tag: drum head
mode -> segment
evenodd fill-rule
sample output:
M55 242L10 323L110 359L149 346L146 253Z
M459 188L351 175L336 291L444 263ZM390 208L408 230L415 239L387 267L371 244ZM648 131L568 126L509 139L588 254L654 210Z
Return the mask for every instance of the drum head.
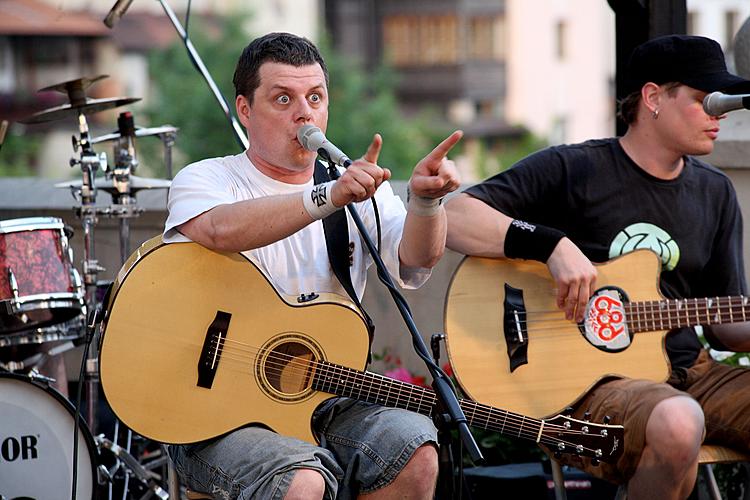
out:
M72 405L54 389L31 381L26 377L7 373L0 375L0 462L0 495L8 498L27 497L39 500L57 500L70 497L72 490L73 439L74 425ZM78 442L77 499L91 500L94 494L95 460L95 446L85 423L81 420L79 425Z

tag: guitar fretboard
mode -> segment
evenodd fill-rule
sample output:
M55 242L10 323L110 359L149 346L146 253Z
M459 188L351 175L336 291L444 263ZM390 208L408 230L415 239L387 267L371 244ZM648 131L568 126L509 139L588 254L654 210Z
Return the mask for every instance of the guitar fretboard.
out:
M723 297L687 299L669 299L650 301L631 302L624 305L627 321L630 331L634 333L649 331L666 330L683 327L702 325L721 324L746 321L750 318L749 301L747 296L727 296Z
M315 372L312 385L314 389L331 394L349 397L385 406L400 408L419 413L431 417L437 400L435 393L430 389L403 382L370 372L363 372L326 362L319 362ZM545 422L540 420L471 401L462 399L460 404L469 425L499 432L508 435L537 440L543 433Z

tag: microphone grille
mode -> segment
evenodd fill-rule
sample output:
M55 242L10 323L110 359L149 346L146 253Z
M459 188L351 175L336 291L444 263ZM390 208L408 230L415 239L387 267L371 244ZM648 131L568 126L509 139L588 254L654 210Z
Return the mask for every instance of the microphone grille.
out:
M721 92L713 92L707 95L706 95L703 101L703 108L706 114L713 116L716 116L722 114L721 112L717 112L718 110L716 109L722 94Z
M310 143L310 139L313 134L320 133L322 134L321 130L317 127L313 125L304 125L298 129L297 136L298 140L304 148L309 150L316 151L317 148L312 149Z

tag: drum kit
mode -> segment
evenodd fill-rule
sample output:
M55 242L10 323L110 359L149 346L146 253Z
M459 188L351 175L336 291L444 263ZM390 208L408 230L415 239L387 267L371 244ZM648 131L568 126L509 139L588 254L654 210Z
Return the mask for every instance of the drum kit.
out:
M166 171L171 179L171 152L178 130L174 127L136 128L130 111L119 114L117 131L97 137L90 137L86 116L137 102L138 98L89 98L85 91L102 77L80 78L41 89L62 92L67 96L67 103L35 113L23 121L30 124L73 118L77 119L78 135L73 137L73 155L69 165L81 167L82 179L60 183L56 187L69 189L79 204L74 209L82 225L84 255L81 274L75 267L70 242L74 230L55 217L34 217L0 221L0 423L0 500L21 498L48 499L72 498L88 499L100 497L102 489L122 494L122 498L170 498L162 486L168 461L162 447L143 444L136 453L131 450L132 434L126 430L126 446L117 445L123 431L116 424L113 439L91 433L97 429L98 368L93 314L103 301L107 282L97 279L104 270L95 258L94 230L100 216L119 220L120 257L123 264L129 254L130 221L144 212L136 203L136 194L142 189L167 189L171 181L134 176L138 163L135 140L153 135L163 142ZM87 341L90 349L85 357L86 420L80 417L75 405L54 387L54 379L43 372L42 364ZM95 152L94 145L114 143L113 166L108 162L106 154ZM112 204L105 206L96 204L97 193L101 190L112 196Z

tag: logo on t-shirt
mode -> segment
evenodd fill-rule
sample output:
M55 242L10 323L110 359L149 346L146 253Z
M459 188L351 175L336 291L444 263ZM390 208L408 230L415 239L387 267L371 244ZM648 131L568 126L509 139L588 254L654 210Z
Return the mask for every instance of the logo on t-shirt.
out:
M613 240L610 246L609 255L610 259L626 254L638 249L649 249L655 252L660 258L662 262L664 271L672 271L677 265L680 258L680 251L678 246L674 239L664 230L654 224L646 223L637 223L629 226L618 233Z

